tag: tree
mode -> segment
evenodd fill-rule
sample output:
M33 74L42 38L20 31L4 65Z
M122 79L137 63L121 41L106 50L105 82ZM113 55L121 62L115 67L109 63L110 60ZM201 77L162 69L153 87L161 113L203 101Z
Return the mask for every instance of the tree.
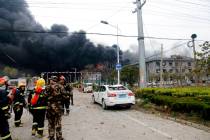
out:
M196 64L196 67L194 71L197 75L199 80L203 81L204 80L206 81L208 77L209 75L210 77L210 42L207 41L205 42L201 45L200 44L201 51L196 53L196 54L198 57Z
M126 82L127 83L131 86L133 86L134 83L138 82L138 76L139 78L138 73L138 67L134 66L126 66L122 69L121 74L121 78L122 82Z
M4 67L3 71L4 75L6 75L10 77L16 77L18 74L18 70L17 69L6 66L7 67Z
M160 78L160 74L153 73L149 73L148 76L150 82L155 82L159 80Z

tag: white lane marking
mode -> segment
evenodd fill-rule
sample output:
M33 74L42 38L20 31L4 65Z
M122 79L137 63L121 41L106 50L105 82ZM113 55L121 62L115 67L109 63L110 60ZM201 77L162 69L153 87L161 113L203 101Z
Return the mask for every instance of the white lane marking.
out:
M168 134L159 130L144 123L126 114L122 113L119 113L122 115L135 122L143 126L148 128L153 131L162 135L168 138L169 139L174 140L178 140L174 138Z

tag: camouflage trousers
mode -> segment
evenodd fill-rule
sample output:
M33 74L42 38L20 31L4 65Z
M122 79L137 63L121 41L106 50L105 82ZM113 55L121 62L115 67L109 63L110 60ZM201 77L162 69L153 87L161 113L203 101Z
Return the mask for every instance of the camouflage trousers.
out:
M46 117L48 118L48 123L49 139L55 140L54 139L55 133L56 135L56 140L63 140L62 135L62 125L61 123L62 119L61 115L52 115L54 116L50 116Z

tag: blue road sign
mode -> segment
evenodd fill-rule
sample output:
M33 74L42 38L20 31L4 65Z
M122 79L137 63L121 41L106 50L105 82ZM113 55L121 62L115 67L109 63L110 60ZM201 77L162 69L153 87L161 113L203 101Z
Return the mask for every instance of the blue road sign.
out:
M118 63L117 65L116 63L116 70L121 70L122 69L122 65Z

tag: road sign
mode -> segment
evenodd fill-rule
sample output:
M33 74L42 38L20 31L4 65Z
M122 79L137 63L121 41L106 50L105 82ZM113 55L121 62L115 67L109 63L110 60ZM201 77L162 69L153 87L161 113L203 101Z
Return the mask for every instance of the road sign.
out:
M116 63L116 70L121 70L122 69L122 65L118 63L117 65Z

